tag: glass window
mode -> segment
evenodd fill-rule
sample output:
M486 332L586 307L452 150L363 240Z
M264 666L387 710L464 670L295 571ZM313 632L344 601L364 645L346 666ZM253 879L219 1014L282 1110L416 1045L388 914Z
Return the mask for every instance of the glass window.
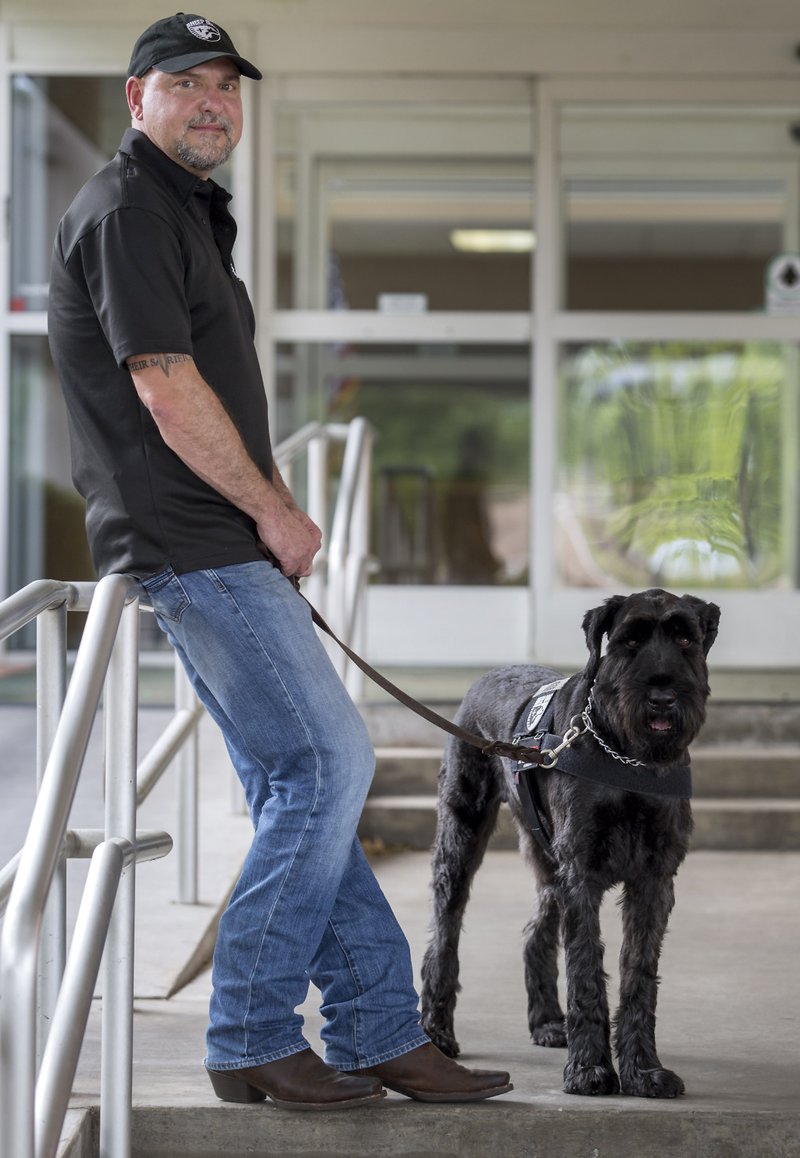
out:
M124 78L117 76L32 76L21 74L12 77L12 120L11 153L12 182L10 239L11 243L10 309L15 312L46 310L52 243L61 217L82 185L114 155L131 120L124 92ZM229 189L232 185L230 163L215 172L215 179Z
M787 109L687 108L659 109L600 105L565 109L561 125L561 155L566 258L562 300L566 309L637 311L762 311L765 306L765 272L772 257L797 248L797 143L791 132L797 116Z
M15 311L46 310L51 250L58 222L80 186L113 155L130 120L121 77L54 77L19 75L12 77L12 116L11 159L12 167L10 308Z
M330 106L323 109L285 107L279 117L277 169L277 308L406 311L528 310L531 298L532 204L531 119L530 108L363 108Z
M11 341L10 418L9 590L17 590L32 581L44 577L68 581L91 580L95 577L84 529L84 503L72 485L66 410L51 361L45 336L14 336ZM18 633L11 640L13 647L31 646L32 634ZM80 631L79 617L70 616L71 639Z
M372 549L380 564L377 583L510 584L527 583L529 452L529 356L526 348L469 346L329 347L303 345L278 347L279 404L284 415L284 434L310 419L345 422L357 415L369 419L377 433L374 455Z
M621 583L635 588L649 585L789 589L796 586L796 514L798 350L793 346L757 342L648 344L629 342L570 346L563 349L560 374L559 459L556 487L557 565L560 581L567 586L614 588Z

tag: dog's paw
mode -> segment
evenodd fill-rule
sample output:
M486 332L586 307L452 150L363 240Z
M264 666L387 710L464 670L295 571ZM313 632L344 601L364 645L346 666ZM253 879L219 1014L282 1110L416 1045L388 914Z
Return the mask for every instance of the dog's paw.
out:
M675 1072L662 1068L655 1068L647 1070L636 1070L627 1073L622 1070L622 1092L629 1095L652 1098L675 1098L685 1092L685 1087L681 1078Z
M452 1032L444 1029L438 1029L432 1026L423 1023L423 1027L433 1043L442 1053L451 1058L455 1058L459 1056L460 1052L460 1047Z
M540 1046L556 1048L562 1048L566 1046L567 1042L566 1032L564 1019L545 1022L532 1028L531 1037L533 1044Z
M583 1096L604 1096L616 1094L620 1089L619 1079L611 1066L584 1066L568 1063L564 1072L565 1079L563 1088L565 1093Z

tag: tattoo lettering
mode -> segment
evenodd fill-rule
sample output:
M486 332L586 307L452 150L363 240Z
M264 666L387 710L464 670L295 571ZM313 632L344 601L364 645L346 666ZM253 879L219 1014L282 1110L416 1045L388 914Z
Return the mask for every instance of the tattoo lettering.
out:
M130 360L127 362L128 368L132 373L154 367L158 367L163 371L164 375L168 377L170 372L170 366L188 362L191 360L190 356L185 354L158 354L145 359Z

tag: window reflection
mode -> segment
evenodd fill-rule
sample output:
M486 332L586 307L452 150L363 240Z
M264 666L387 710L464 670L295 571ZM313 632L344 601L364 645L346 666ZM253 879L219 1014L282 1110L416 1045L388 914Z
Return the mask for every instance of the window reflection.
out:
M770 343L716 344L709 343L615 344L569 347L563 354L560 383L560 451L556 495L557 555L560 580L570 586L667 585L742 587L793 587L792 532L783 524L784 497L795 432L786 421L785 408L797 385L797 349Z
M9 588L14 591L39 578L50 578L68 581L89 580L95 577L84 529L84 503L72 485L66 409L50 358L45 336L17 336L11 341L10 428ZM31 646L32 630L13 636L12 647ZM82 627L77 616L70 616L71 642Z
M505 239L530 233L533 207L530 107L463 107L362 109L349 106L298 109L286 105L279 116L276 172L278 308L375 310L401 308L432 311L525 310L531 307L530 247L508 249ZM489 252L464 250L457 231L483 230L497 242Z
M289 430L311 419L345 422L358 415L368 418L378 432L374 451L372 548L380 567L376 582L477 585L527 583L529 444L529 358L524 348L429 346L280 347L279 353L279 401ZM316 379L316 387L301 394L300 385ZM296 410L301 396L305 398L303 412Z
M617 179L613 181L574 181L567 184L567 234L568 272L567 309L659 311L724 310L754 311L763 308L765 265L782 249L784 190L779 181L757 180L749 181L680 180L642 181Z
M77 191L114 153L129 119L121 77L53 77L18 75L12 81L12 163L10 308L15 311L46 310L51 248L59 219Z
M790 130L797 112L789 108L686 107L669 109L601 104L595 107L573 106L563 109L560 130L566 260L562 301L567 309L613 311L756 311L765 309L764 276L769 261L782 252L796 249L796 192L797 145Z

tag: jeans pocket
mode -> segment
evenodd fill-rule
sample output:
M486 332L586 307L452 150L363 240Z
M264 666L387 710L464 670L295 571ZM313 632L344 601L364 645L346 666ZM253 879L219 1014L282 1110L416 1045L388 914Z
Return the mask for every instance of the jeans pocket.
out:
M174 572L172 568L168 568L163 571L145 580L141 581L140 585L143 589L156 614L163 619L179 622L187 608L191 605L191 600L180 579Z

